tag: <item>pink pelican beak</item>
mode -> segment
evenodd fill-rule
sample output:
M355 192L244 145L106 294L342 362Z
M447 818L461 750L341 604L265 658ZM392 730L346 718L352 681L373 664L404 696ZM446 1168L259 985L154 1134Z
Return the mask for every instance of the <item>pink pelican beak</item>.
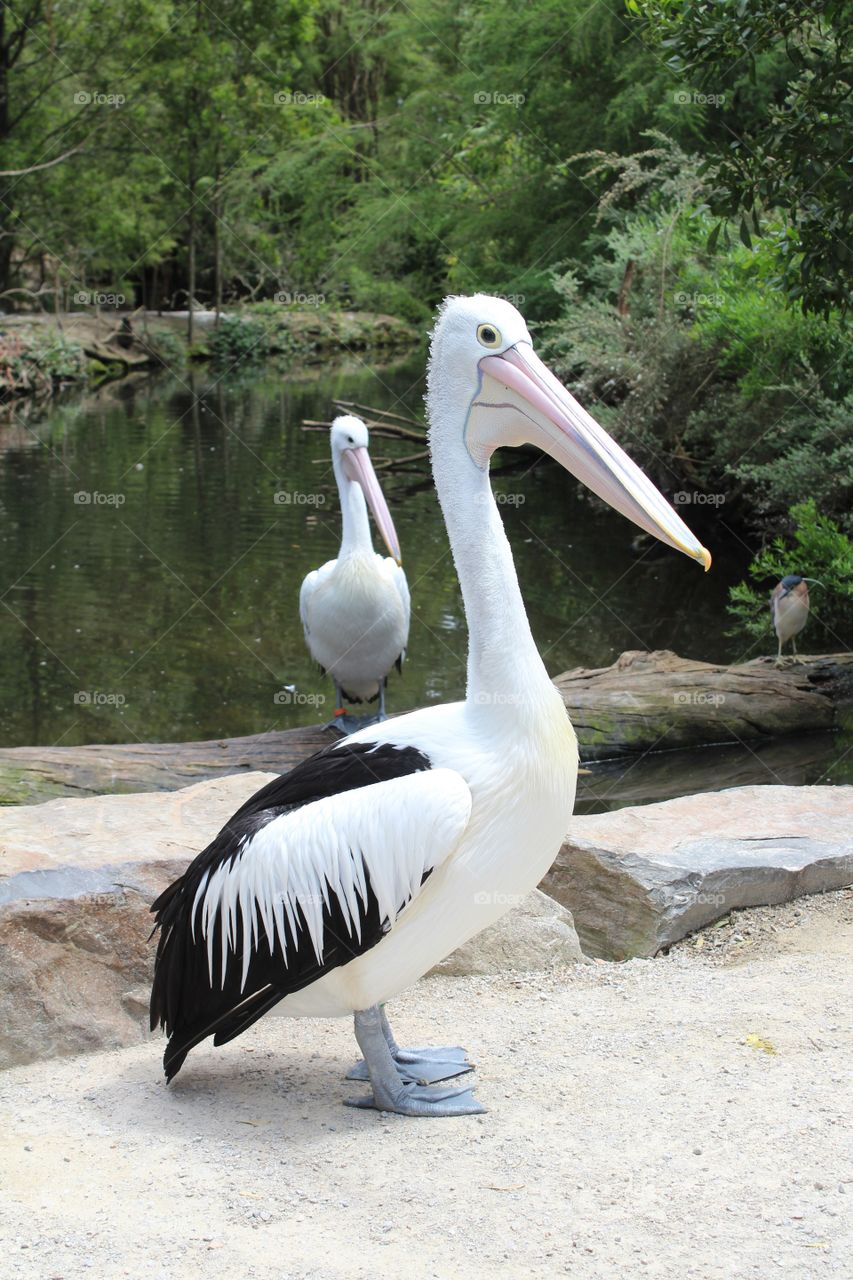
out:
M363 447L344 449L342 456L342 466L347 478L360 484L381 536L391 557L400 565L401 559L400 547L394 524L381 489L367 449Z
M711 553L699 543L679 515L638 466L577 401L541 361L528 342L522 341L501 353L481 357L482 386L470 408L488 407L494 421L497 410L516 410L506 443L530 442L545 451L606 502L650 534L701 563L707 572L711 564ZM486 441L477 438L478 416L469 416L469 449L475 458L490 451Z

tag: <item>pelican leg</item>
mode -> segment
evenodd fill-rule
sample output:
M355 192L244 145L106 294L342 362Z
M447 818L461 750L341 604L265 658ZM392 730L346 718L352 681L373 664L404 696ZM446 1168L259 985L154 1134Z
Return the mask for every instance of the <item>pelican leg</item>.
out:
M346 1105L362 1108L370 1108L412 1116L439 1117L482 1113L486 1110L474 1097L471 1088L434 1088L402 1079L385 1035L382 1012L378 1005L354 1014L355 1035L364 1058L373 1092L371 1097L346 1100Z
M469 1060L466 1050L460 1046L421 1047L404 1049L398 1046L392 1032L383 1006L379 1006L379 1015L382 1032L401 1079L410 1083L428 1084L450 1079L474 1070L473 1064ZM346 1080L369 1080L370 1076L367 1061L362 1060L347 1073Z
M335 708L332 720L324 727L334 729L344 737L362 727L360 719L346 711L344 705L344 694L338 682L334 680L335 694Z
M379 690L379 707L377 721L381 722L386 719L385 700L385 695L387 678L383 678L380 683Z

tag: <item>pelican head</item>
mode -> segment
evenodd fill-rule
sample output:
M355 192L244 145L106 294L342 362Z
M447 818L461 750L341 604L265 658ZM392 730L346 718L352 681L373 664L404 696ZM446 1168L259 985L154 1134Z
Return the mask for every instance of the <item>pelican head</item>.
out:
M399 542L393 522L369 455L369 440L368 429L362 420L352 415L342 415L333 420L330 435L331 447L334 469L343 498L345 484L357 484L362 491L387 549L398 565L402 563Z
M565 388L536 355L524 318L509 301L485 295L448 298L440 312L432 337L428 396L432 421L449 421L449 408L455 403L467 404L463 442L474 465L485 470L494 450L529 443L545 451L607 503L647 532L709 568L712 557L644 473Z

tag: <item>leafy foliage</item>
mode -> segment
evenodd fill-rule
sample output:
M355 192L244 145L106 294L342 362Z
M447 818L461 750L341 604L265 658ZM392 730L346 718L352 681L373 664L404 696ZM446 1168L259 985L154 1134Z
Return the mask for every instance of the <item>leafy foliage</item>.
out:
M819 499L822 510L852 530L853 424L849 395L853 356L845 327L837 313L821 316L790 308L772 282L775 267L772 246L764 241L750 250L735 240L712 254L706 245L713 218L708 208L700 161L657 133L653 146L633 157L593 156L596 171L616 175L601 202L601 230L590 257L565 264L554 282L564 301L562 315L545 330L545 348L555 368L663 487L729 521L747 516L766 526L784 517L792 503L810 495Z
M11 0L0 36L0 139L8 172L1 179L0 293L6 305L84 305L98 287L125 295L129 306L254 305L209 336L220 362L320 349L333 323L323 307L387 312L421 329L444 292L485 290L511 297L543 334L552 360L666 488L720 498L726 518L755 517L767 528L807 493L851 531L850 350L838 314L850 277L842 141L851 98L842 59L849 48L849 18L839 0L806 5L773 0L631 0L623 11L606 0L474 0L462 9L449 1L325 0L129 0L120 13L91 0L70 7ZM298 324L285 323L281 296L326 299ZM196 352L209 338L190 334Z
M791 297L799 299L805 309L822 312L850 305L853 276L849 152L853 116L851 70L853 50L853 16L846 0L809 0L809 4L754 0L748 4L726 0L629 0L629 9L646 18L649 43L666 57L669 66L682 83L693 77L707 92L702 96L725 108L725 134L711 141L705 167L712 189L711 206L721 219L739 218L739 233L747 248L761 232L772 236L781 266L780 283ZM760 58L776 58L783 76L776 93L756 119L743 121L738 83L746 68L755 82ZM775 210L784 210L785 220L767 231L762 224Z
M218 324L211 334L208 343L211 355L216 362L230 366L234 366L262 359L270 352L270 342L268 329L262 321L245 315L223 315Z
M0 333L0 399L24 393L46 394L57 384L83 379L86 371L86 360L82 347L77 343L54 331L46 332L35 327L27 327Z

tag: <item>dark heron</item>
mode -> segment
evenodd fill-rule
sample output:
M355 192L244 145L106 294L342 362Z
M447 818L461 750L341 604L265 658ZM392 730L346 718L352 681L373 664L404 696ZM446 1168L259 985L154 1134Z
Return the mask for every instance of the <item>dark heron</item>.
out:
M793 656L796 660L796 651L795 638L804 628L808 619L810 606L809 593L807 583L811 582L820 585L817 581L798 574L784 576L771 593L770 606L774 629L778 640L777 665L782 663L782 649L787 640L791 641Z

